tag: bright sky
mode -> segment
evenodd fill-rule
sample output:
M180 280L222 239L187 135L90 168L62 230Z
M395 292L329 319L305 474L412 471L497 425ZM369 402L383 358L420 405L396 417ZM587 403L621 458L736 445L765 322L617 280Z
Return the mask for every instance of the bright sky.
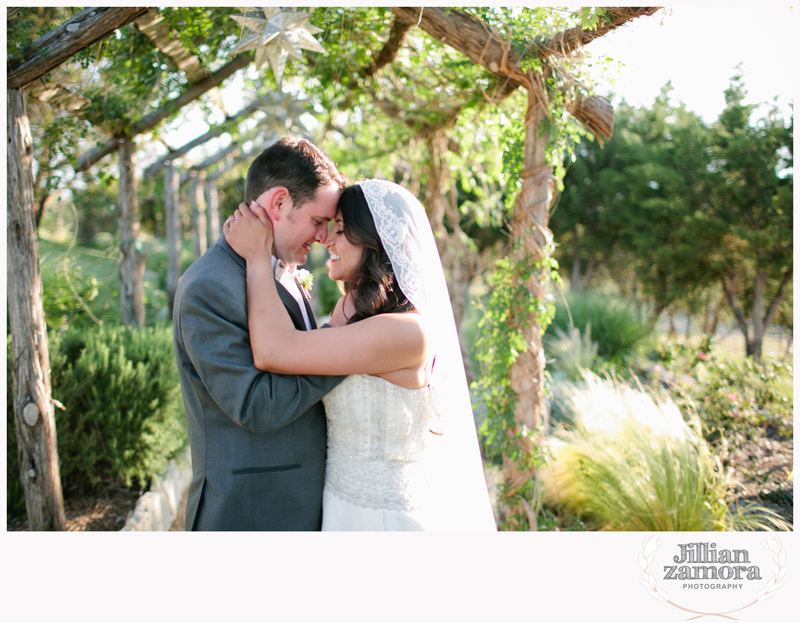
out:
M745 86L748 92L746 103L770 102L776 95L786 115L794 95L795 51L794 11L788 6L770 6L757 8L751 2L750 6L705 6L694 8L678 6L650 17L643 17L589 44L587 48L595 58L607 55L625 64L610 89L623 96L630 105L650 107L665 82L672 81L674 97L700 116L708 123L713 122L724 107L724 92L739 63L743 64ZM617 75L612 69L607 75Z

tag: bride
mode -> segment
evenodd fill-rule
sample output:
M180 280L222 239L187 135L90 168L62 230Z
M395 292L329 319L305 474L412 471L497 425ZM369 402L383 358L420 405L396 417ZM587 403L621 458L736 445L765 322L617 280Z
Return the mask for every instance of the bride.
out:
M459 531L496 530L484 478L459 342L440 259L424 208L409 191L389 181L369 180L350 187L342 193L338 211L325 244L331 255L329 277L345 283L345 295L338 301L328 329L296 331L278 295L271 261L272 227L265 210L255 202L250 209L243 203L224 228L225 239L247 263L248 322L255 367L265 371L287 374L350 375L323 399L328 420L328 447L323 503L323 530L455 530Z

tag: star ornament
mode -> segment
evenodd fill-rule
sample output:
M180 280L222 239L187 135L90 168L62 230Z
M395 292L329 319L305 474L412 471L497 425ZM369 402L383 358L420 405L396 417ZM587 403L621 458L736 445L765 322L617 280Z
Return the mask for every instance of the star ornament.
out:
M291 56L296 59L302 61L302 49L318 52L327 56L327 52L312 35L323 32L318 28L306 24L310 17L310 13L290 11L275 7L261 8L263 15L256 13L230 16L251 32L247 37L242 39L232 53L256 49L255 63L258 69L268 60L273 71L280 89L287 59Z

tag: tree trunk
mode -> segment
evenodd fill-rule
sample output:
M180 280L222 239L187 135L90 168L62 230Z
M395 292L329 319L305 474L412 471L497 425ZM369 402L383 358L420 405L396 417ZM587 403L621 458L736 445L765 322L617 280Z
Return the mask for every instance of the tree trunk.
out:
M752 343L749 334L749 327L746 316L737 303L736 283L738 276L736 270L732 268L729 268L726 275L723 276L722 285L729 306L734 315L737 325L744 336L747 356L752 356Z
M174 164L168 164L165 171L165 217L167 260L167 289L171 319L174 305L174 299L180 276L180 257L181 243L179 209L180 205L179 188L178 182L179 174Z
M576 228L573 228L573 251L572 274L572 291L577 293L581 291L581 277L580 266L581 262L580 257L580 239Z
M219 209L219 195L216 183L206 180L204 185L206 204L207 228L208 237L206 246L210 247L216 243L221 234L221 223Z
M42 298L42 287L33 206L32 142L27 115L25 94L19 90L7 90L7 262L7 295L13 359L12 366L12 388L20 477L24 493L28 523L31 530L64 530L66 523L59 469L55 421L51 393L49 356Z
M199 175L191 176L189 195L192 220L192 229L193 233L192 242L192 247L195 260L202 256L207 248L206 217L203 204L203 188L202 181Z
M589 258L587 264L586 270L581 280L581 289L584 290L588 288L594 273L598 265L596 257L592 254Z
M137 198L136 163L136 145L131 137L120 142L119 151L120 178L119 185L120 219L119 223L120 249L122 256L120 263L120 299L122 324L143 327L145 322L143 286L145 255L139 248L139 216Z
M36 203L37 209L35 213L35 225L38 231L41 221L44 215L53 205L62 193L62 190L58 190L52 193L45 188Z
M758 363L761 359L763 339L765 330L764 319L764 296L767 279L767 271L762 269L757 271L755 278L753 297L752 317L753 321L752 352L747 354L751 354Z
M478 272L480 257L468 245L468 238L461 228L455 187L448 178L448 172L445 160L449 144L449 139L444 128L425 136L430 158L428 165L428 183L426 189L425 205L433 229L446 278L456 326L461 328L467 309L469 283ZM466 343L462 339L461 349L468 381L473 382L475 377ZM446 225L445 218L450 227Z

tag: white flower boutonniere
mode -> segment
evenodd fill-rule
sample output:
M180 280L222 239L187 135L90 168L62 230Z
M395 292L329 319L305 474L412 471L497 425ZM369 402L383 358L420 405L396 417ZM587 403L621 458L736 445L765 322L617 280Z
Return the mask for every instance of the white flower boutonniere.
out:
M302 269L297 269L297 278L302 288L302 290L305 296L310 299L310 295L313 285L313 275L308 270Z

